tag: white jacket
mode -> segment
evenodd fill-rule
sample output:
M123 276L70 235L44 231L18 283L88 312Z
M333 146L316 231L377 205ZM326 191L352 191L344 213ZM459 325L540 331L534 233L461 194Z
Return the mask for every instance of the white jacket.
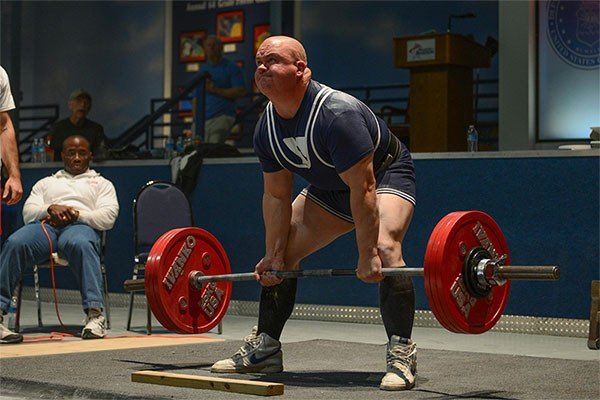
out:
M23 215L25 224L42 219L48 215L47 208L53 204L63 205L72 207L79 211L79 221L88 225L97 230L104 231L112 228L118 215L119 207L115 189L112 183L90 168L84 173L75 176L70 174L63 169L49 177L43 178L34 185L31 193L24 204Z

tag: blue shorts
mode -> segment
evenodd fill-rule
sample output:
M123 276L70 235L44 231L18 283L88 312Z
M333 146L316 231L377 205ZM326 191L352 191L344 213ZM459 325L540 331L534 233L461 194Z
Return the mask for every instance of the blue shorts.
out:
M416 183L414 165L410 153L406 147L402 144L399 154L395 160L391 162L387 169L379 173L376 178L377 182L376 194L391 194L396 195L416 205ZM303 189L300 194L309 198L328 212L348 222L353 223L352 215L350 205L350 190L324 190L310 185Z

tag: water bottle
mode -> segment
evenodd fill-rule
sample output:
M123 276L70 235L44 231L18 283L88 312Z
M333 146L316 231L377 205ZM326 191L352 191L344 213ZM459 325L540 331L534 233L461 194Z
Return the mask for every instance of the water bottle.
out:
M467 132L467 146L468 152L477 152L478 150L478 133L474 126L475 125L470 125Z
M10 303L7 315L7 325L8 329L13 330L15 329L16 321L16 308L17 300L15 296L13 296Z
M184 150L184 141L182 136L179 136L177 139L175 147L176 153L179 155L183 154Z
M38 151L39 155L38 156L39 160L38 162L42 163L46 163L47 161L46 149L45 142L44 138L39 138L38 141Z
M54 150L52 147L52 135L48 135L45 139L44 142L45 146L45 155L46 161L50 162L54 161Z
M31 156L30 160L32 163L36 163L40 162L39 157L39 141L36 137L32 142L31 147Z
M174 148L175 146L174 141L172 137L168 137L165 143L164 159L170 159L173 155Z

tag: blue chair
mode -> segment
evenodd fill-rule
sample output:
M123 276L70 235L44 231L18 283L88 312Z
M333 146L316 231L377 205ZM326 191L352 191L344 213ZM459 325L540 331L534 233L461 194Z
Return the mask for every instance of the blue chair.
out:
M194 224L191 206L189 200L181 190L172 183L165 181L150 181L141 188L133 202L134 236L135 255L132 280L143 277L148 254L154 243L161 235L170 230L183 227L190 227ZM126 329L130 331L134 297L134 292L130 292L130 297ZM151 322L151 311L147 305L147 334L151 334L152 327Z

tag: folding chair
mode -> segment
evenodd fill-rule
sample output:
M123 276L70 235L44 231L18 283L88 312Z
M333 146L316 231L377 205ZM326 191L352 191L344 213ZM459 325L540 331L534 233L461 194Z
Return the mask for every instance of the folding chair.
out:
M148 254L152 246L161 235L170 230L183 227L190 227L194 224L191 206L189 200L179 188L170 182L164 181L150 181L141 188L133 202L134 238L135 255L132 280L143 277ZM130 331L134 298L134 292L131 292L128 310L126 329ZM147 305L147 334L151 334L152 328L150 305ZM219 334L223 329L219 324Z
M109 295L105 262L106 246L106 232L102 231L101 236L100 264L103 282L103 289L104 307L106 319L106 325L107 329L110 329L110 316ZM42 269L50 269L50 262L44 264L34 265L32 274L34 279L34 289L37 307L38 327L43 327L39 280L39 271ZM20 328L20 319L22 295L23 283L22 279L21 279L16 289L16 300L17 298L15 321L15 332L19 332ZM51 253L55 269L56 268L61 268L68 267L68 261L61 258L57 252Z

